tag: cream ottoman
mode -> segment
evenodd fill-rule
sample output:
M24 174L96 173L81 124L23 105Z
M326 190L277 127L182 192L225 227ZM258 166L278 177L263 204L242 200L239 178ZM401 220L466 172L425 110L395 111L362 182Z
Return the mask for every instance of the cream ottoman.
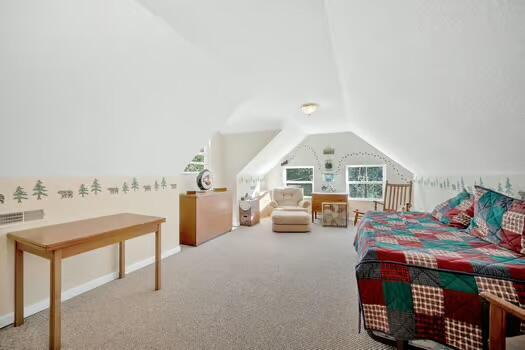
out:
M307 212L301 211L275 210L272 213L272 228L274 232L310 232L310 216Z

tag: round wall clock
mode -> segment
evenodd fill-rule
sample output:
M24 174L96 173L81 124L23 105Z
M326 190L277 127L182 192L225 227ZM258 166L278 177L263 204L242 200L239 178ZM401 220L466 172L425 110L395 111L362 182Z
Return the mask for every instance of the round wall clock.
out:
M212 188L212 185L213 181L211 172L207 169L203 169L198 175L196 180L198 187L202 190L208 190Z

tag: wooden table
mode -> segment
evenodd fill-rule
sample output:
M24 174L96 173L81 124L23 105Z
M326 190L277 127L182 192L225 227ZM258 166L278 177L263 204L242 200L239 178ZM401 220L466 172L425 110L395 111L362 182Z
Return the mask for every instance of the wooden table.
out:
M317 213L322 212L322 202L339 202L348 203L348 194L344 193L325 193L313 192L312 195L312 224L317 218Z
M24 318L23 251L31 253L50 260L50 310L49 349L59 349L61 342L61 263L63 259L109 245L119 243L119 278L123 278L125 274L125 240L140 236L149 233L155 232L155 290L159 290L161 286L161 224L165 222L165 218L125 213L119 214L19 231L10 233L6 236L15 242L15 327L24 324Z

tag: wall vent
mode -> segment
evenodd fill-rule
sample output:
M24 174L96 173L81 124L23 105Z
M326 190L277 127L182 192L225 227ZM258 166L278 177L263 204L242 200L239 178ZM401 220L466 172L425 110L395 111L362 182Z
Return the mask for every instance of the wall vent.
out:
M32 211L15 212L3 214L0 214L0 226L4 225L8 225L18 223L22 223L27 221L40 220L44 218L44 210L30 210Z

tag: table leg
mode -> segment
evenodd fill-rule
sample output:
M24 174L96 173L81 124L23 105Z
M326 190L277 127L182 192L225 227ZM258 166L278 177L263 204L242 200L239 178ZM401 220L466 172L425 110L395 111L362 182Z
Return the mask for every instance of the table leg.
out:
M50 265L50 316L49 339L49 349L55 350L56 349L60 349L61 343L61 273L62 253L61 249L53 252Z
M155 233L155 290L159 290L161 287L161 225L158 225L158 229Z
M19 248L18 243L15 242L15 306L15 327L22 325L24 322L24 264L23 251Z
M125 241L121 241L120 243L119 241L119 279L121 279L125 277Z

